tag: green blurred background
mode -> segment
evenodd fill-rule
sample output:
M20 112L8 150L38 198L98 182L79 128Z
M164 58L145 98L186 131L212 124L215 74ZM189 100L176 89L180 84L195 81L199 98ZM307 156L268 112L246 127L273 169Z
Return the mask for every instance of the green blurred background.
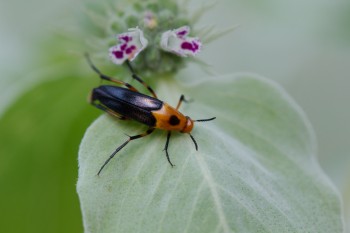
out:
M84 48L85 38L80 41L71 39L69 35L73 35L76 40L84 11L84 1L70 0L55 1L51 0L12 1L0 0L0 182L0 232L83 232L78 198L75 189L77 178L77 153L80 141L87 127L101 113L87 105L86 98L90 89L99 83L78 52ZM343 196L345 211L347 215L346 222L350 224L350 125L348 121L350 115L350 1L342 0L221 0L197 24L198 28L205 25L215 25L220 29L239 24L239 28L233 33L205 46L199 57L211 65L215 73L222 74L236 72L253 72L274 80L282 85L303 108L313 125L318 138L320 164ZM179 74L187 77L204 75L199 66L191 65ZM202 1L192 0L190 6L192 11L201 6Z

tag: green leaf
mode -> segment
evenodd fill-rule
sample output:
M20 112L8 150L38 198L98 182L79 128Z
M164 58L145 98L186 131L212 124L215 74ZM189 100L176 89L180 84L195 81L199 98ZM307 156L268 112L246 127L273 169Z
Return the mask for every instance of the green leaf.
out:
M72 70L72 74L52 73L48 77L54 79L36 86L18 98L7 110L0 119L0 184L1 190L0 195L1 217L0 232L22 233L39 232L61 233L66 232L82 232L82 222L78 199L75 190L77 175L77 161L78 146L86 128L97 115L96 111L87 104L86 97L97 80L94 79L75 78L82 76Z
M315 140L311 127L300 109L280 87L262 78L242 74L224 76L198 82L179 82L161 79L157 88L158 96L174 106L181 93L185 94L194 101L181 107L181 111L189 115L194 119L201 119L216 116L216 121L196 123L192 134L200 145L197 152L189 136L174 132L169 145L170 158L176 166L172 168L168 163L163 150L167 133L159 130L147 137L133 141L117 154L104 169L100 176L96 175L100 167L112 152L128 138L125 134L132 135L144 132L146 128L137 123L116 120L109 116L103 115L93 123L87 131L80 147L79 156L79 177L77 189L80 198L84 221L85 232L273 232L342 232L343 226L339 196L317 163L315 152Z

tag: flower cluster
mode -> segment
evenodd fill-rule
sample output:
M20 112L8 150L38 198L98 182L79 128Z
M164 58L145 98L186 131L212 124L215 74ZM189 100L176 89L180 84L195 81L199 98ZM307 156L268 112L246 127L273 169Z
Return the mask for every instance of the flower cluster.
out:
M99 57L106 57L110 59L113 64L121 65L128 61L132 61L134 69L142 72L143 76L153 77L159 75L175 74L189 62L199 58L192 58L197 55L202 46L202 42L207 40L206 30L192 31L197 19L205 11L200 9L189 16L185 3L184 5L175 0L152 0L148 1L130 0L112 0L113 4L110 4L106 7L94 1L88 5L87 23L83 25L82 29L85 30L87 44L89 51ZM201 37L201 42L196 36ZM109 48L108 56L105 55ZM191 36L192 32L195 36Z
M190 37L188 36L190 32L190 26L182 26L181 28L166 31L161 34L161 39L159 45L161 49L167 52L173 53L177 55L182 57L193 56L197 54L200 50L202 45L198 38ZM139 53L146 48L148 44L148 40L144 36L143 31L138 28L132 28L127 32L117 35L117 38L119 42L116 46L111 47L109 50L109 54L112 61L116 64L120 65L126 60L133 61ZM149 12L145 18L145 24L151 27L155 27L156 21L152 17L152 16Z

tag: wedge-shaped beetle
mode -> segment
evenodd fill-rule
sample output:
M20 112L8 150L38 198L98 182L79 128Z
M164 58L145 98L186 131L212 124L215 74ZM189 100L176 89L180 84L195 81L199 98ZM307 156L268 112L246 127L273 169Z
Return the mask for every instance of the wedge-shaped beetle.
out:
M171 166L175 166L171 163L168 152L168 149L171 131L178 131L182 133L188 133L195 146L196 150L198 150L198 145L194 138L190 133L194 126L194 122L210 121L215 119L215 117L207 119L193 120L189 117L182 114L178 110L182 102L187 102L182 94L175 109L166 103L158 99L157 96L151 87L146 84L138 75L136 75L131 65L128 61L126 62L132 74L132 77L146 87L152 95L153 97L140 93L135 87L125 82L111 78L101 73L99 69L93 64L88 55L86 55L87 60L92 69L97 73L102 80L106 80L118 84L123 85L127 88L109 85L102 85L93 89L89 99L90 103L96 107L121 120L134 120L146 125L150 128L147 131L141 134L128 137L130 138L116 149L103 164L97 174L98 176L103 169L114 156L131 141L149 135L156 129L168 130L167 138L164 150L165 150L167 159Z

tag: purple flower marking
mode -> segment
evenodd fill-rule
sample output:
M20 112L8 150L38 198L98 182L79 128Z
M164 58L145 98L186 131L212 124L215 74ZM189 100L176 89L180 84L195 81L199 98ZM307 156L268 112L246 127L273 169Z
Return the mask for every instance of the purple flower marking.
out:
M196 53L197 52L199 48L199 44L194 41L191 42L185 41L181 44L181 48L185 50L189 50L193 52L194 53Z
M114 51L112 52L114 56L118 59L122 59L123 57L123 52L121 51Z
M181 38L183 38L187 33L188 35L188 31L185 30L177 32L177 35Z
M119 40L123 40L127 43L132 40L132 37L130 37L126 35L121 35L120 37L119 35Z
M126 55L127 54L130 54L134 52L136 50L136 46L134 45L131 46L125 50Z
M184 41L186 42L184 42L181 44L181 48L184 49L191 50L192 52L192 44L188 42Z
M127 43L123 44L120 46L121 51L124 51L127 47Z

